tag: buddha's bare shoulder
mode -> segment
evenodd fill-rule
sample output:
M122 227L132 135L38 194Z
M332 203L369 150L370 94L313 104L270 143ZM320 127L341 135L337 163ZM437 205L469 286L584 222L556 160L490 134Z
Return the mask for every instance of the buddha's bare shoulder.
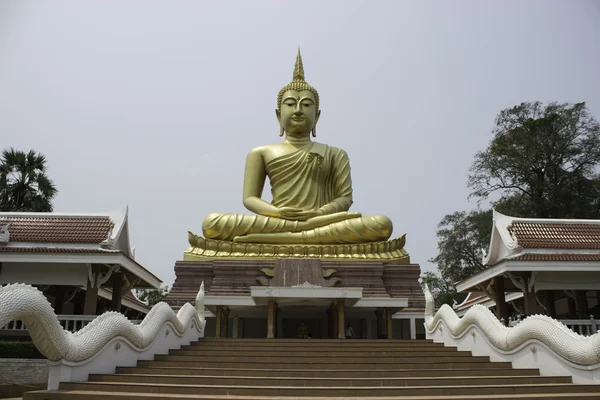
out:
M261 157L266 163L273 159L286 154L293 150L293 147L289 146L284 143L276 143L274 144L270 144L259 146L254 148L248 153L248 157Z
M327 146L332 154L346 157L348 156L346 151L344 149L337 147L329 145L327 145Z
M259 146L256 147L250 150L249 153L255 153L253 154L260 153L258 154L263 153L270 150L280 148L285 146L285 144L283 143L275 143L273 144L267 144Z

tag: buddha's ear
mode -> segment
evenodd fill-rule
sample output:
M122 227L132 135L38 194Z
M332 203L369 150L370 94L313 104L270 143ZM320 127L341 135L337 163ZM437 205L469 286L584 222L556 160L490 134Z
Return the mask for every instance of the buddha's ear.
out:
M316 126L316 122L317 123L319 119L321 114L321 110L319 109L316 114L315 123Z
M280 125L280 131L279 135L280 137L284 136L284 129L282 124L281 123L281 113L279 109L276 109L275 112Z

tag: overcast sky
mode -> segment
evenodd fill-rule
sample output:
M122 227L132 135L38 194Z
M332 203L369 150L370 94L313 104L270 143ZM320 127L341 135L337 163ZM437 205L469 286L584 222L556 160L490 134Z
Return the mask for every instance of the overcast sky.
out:
M407 250L424 271L436 268L426 260L436 255L436 225L445 214L478 206L467 198L466 177L475 152L487 146L498 111L525 101L586 102L593 115L600 120L600 1L305 1L301 2L155 1L14 1L0 1L0 148L35 149L48 157L49 174L60 191L54 203L57 212L98 212L130 207L130 233L138 261L170 285L174 279L174 265L187 247L187 230L201 234L201 221L209 212L245 212L241 199L245 156L252 147L279 141L275 112L277 91L291 80L297 45L301 46L307 81L319 90L322 110L317 141L345 149L351 158L355 212L387 214L394 222L394 237L407 233Z

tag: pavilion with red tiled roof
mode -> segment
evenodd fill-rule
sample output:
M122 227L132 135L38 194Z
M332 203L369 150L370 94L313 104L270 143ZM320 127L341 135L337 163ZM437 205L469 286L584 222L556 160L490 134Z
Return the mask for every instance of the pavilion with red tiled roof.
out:
M454 307L460 315L474 304L482 304L495 308L496 314L507 321L510 313L507 302L511 304L518 314L546 314L552 317L562 316L584 319L589 318L593 307L598 307L600 296L600 220L576 220L519 218L507 216L494 211L494 218L489 250L484 256L483 263L486 269L458 283L456 288L460 292L470 292L464 302Z
M23 283L34 285L43 291L53 306L57 314L78 314L95 315L109 309L135 315L146 314L150 309L130 291L135 288L159 288L162 281L137 262L129 240L128 213L126 209L118 212L85 214L0 212L0 284Z

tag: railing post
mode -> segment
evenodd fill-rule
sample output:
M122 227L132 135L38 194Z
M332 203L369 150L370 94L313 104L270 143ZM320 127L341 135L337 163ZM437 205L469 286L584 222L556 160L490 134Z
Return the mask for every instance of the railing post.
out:
M594 334L598 332L598 327L594 317L592 313L590 316L591 326L591 333L589 334Z

